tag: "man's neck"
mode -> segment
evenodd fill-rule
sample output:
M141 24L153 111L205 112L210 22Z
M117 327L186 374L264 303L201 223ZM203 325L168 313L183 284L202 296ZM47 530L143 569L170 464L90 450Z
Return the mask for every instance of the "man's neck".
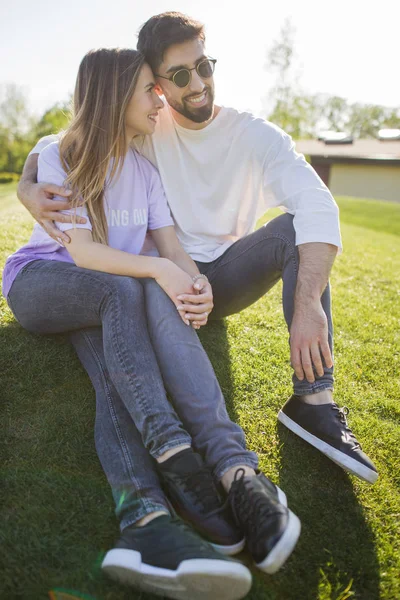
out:
M174 119L180 126L186 129L193 130L200 130L205 128L213 121L220 111L221 107L214 105L213 109L213 113L210 119L206 121L201 123L197 123L191 120L179 113L171 107L171 111Z

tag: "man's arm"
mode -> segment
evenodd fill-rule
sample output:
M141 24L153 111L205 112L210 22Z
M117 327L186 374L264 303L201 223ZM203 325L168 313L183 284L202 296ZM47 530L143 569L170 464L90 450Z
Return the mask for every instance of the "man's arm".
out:
M328 342L328 331L327 318L321 304L320 298L327 285L331 269L338 250L337 246L323 243L307 243L299 246L300 263L294 302L294 313L290 330L291 362L297 376L301 381L305 378L312 384L315 380L312 364L319 376L324 375L321 354L327 367L332 367L333 362Z
M296 244L299 251L300 263L294 302L294 312L290 332L291 361L297 376L301 381L305 377L311 384L315 380L312 365L319 376L323 374L321 356L328 367L332 367L332 357L329 349L327 319L321 304L321 296L328 282L330 272L336 255L341 246L339 210L330 192L311 166L306 161L303 155L297 153L292 139L280 129L269 122L258 122L258 128L263 129L263 134L254 138L256 152L260 161L263 165L264 187L264 209L279 206L294 216L293 223L296 235Z
M39 154L31 154L26 160L21 178L17 190L17 196L21 202L34 218L45 230L52 238L61 243L69 243L70 239L66 233L62 232L54 225L54 221L66 223L72 223L72 217L68 215L62 215L57 211L68 210L70 207L68 201L55 201L51 199L56 195L68 198L71 192L63 187L52 184L42 183L37 183L38 161ZM87 220L81 216L77 222L84 224Z

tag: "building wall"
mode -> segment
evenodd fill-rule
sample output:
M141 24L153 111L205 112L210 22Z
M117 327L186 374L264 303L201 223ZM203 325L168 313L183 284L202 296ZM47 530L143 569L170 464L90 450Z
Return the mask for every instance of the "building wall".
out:
M332 164L331 167L329 181L329 187L333 195L345 195L366 198L379 199L400 202L400 166L395 166L354 164Z

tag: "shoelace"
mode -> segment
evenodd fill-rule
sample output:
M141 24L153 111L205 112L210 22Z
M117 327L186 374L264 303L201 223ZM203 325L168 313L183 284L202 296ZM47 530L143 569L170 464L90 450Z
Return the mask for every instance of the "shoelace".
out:
M279 512L278 505L275 500L271 499L270 503L266 503L265 495L259 493L253 489L249 480L245 481L245 473L244 469L238 469L235 474L230 493L231 497L231 508L236 523L245 529L245 533L249 535L255 534L260 525L264 520Z
M191 493L193 500L196 504L200 505L205 513L222 508L222 503L211 475L207 468L202 468L194 473L190 473L179 477L181 483L184 487L185 491Z
M347 420L347 416L348 416L350 411L349 411L348 407L344 406L345 407L339 408L334 402L332 405L332 410L337 411L338 415L337 415L341 422L345 426L345 430L347 431L354 442L357 448L361 449L361 445L360 444L356 438L348 424Z

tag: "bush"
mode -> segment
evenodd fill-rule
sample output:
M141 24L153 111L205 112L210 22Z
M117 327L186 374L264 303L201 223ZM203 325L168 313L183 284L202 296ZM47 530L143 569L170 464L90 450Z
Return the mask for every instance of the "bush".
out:
M20 178L20 175L16 173L0 172L0 184L16 182L18 182Z

